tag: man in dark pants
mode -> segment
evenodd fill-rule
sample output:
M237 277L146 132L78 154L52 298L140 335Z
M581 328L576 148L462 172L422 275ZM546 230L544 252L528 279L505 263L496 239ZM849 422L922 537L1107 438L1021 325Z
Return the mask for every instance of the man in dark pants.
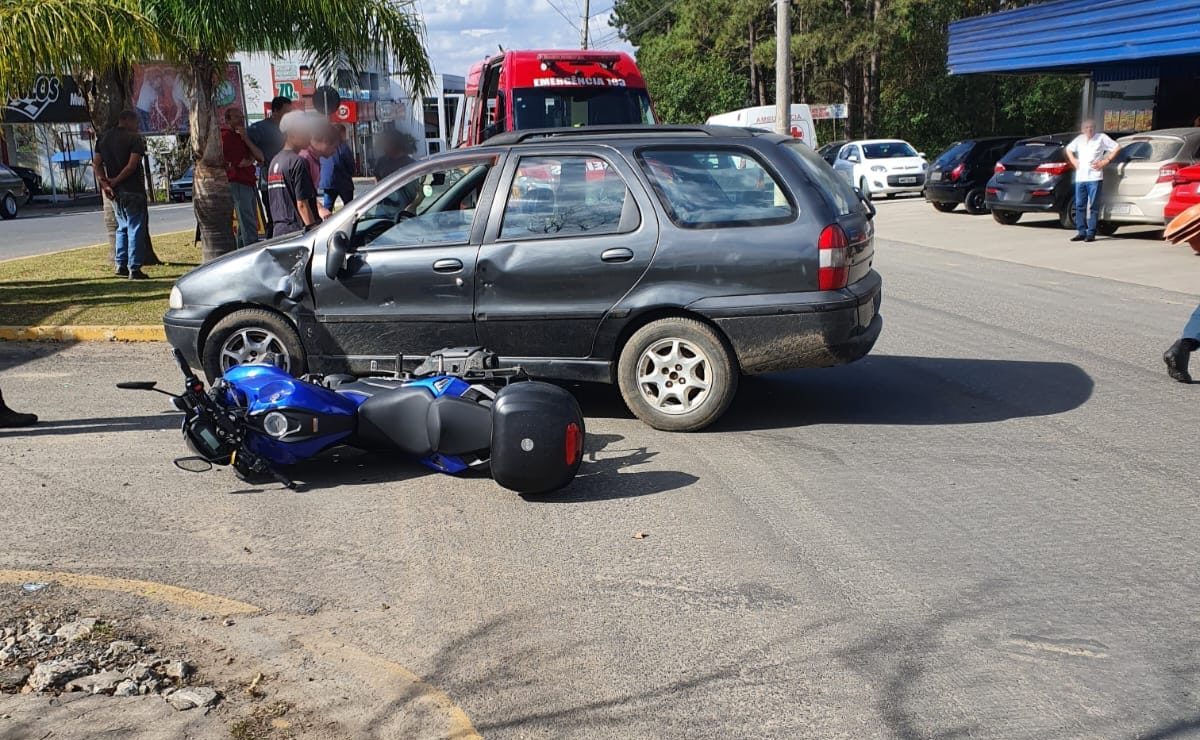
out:
M272 237L310 230L321 222L317 204L317 190L308 163L299 153L311 144L312 120L301 111L292 111L280 120L280 129L284 136L284 146L269 163L267 175L269 204L273 224Z
M93 164L102 192L112 203L117 225L115 244L115 275L132 279L148 279L141 270L147 238L148 218L148 205L141 165L146 152L145 141L138 132L139 119L136 112L127 110L119 114L117 126L106 133L99 142L94 153Z
M266 167L283 147L284 139L279 127L280 122L284 115L291 111L293 104L292 100L283 96L277 96L270 103L271 113L268 117L249 126L246 131L248 139L262 153L264 164L259 173L259 190L265 206L268 204ZM265 208L267 215L267 234L272 234L270 207Z
M1163 358L1171 378L1183 383L1189 383L1193 382L1188 370L1190 354L1200 348L1200 306L1198 306L1185 326L1181 337L1164 354Z
M0 393L0 428L12 428L29 426L37 422L38 418L36 415L27 413L19 413L9 408L4 402L2 393Z
M1069 161L1075 171L1075 193L1076 235L1071 241L1094 242L1098 228L1104 169L1120 151L1120 147L1113 139L1102 133L1097 133L1094 121L1086 119L1081 125L1081 134L1066 146L1064 150Z

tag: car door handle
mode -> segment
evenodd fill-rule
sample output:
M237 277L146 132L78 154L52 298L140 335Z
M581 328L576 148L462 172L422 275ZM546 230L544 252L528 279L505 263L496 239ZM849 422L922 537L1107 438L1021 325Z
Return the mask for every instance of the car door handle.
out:
M434 271L440 273L454 273L463 270L463 263L457 259L448 258L446 259L440 259L435 261L432 266Z
M608 263L621 263L630 261L634 258L634 254L632 250L627 248L613 248L604 251L601 255L601 261Z

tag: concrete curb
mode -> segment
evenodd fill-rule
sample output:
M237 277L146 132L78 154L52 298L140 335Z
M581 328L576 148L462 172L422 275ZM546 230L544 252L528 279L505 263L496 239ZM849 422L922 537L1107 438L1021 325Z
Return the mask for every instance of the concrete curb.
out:
M151 325L117 326L65 326L0 326L0 341L96 342L102 341L119 342L161 342L166 340L163 326Z

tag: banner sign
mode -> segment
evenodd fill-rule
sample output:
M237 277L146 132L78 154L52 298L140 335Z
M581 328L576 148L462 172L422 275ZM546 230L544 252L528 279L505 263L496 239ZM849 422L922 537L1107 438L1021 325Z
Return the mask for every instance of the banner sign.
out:
M847 106L844 104L809 104L810 112L813 120L822 120L843 119L847 119Z
M139 117L140 131L145 134L187 134L189 130L188 113L188 96L178 69L162 62L134 65L133 87L135 107ZM218 85L215 93L219 119L223 122L226 109L244 110L244 93L242 83L241 67L239 63L231 63L226 66L225 77Z
M90 120L85 100L72 76L64 75L42 75L37 78L33 88L28 95L10 100L0 112L0 122L7 124L38 123L84 123Z

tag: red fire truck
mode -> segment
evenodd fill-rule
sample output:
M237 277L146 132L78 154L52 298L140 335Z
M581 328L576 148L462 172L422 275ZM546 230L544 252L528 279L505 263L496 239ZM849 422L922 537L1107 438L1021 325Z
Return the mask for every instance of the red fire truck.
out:
M645 82L633 59L626 53L594 50L555 51L551 50L505 51L474 65L467 76L459 146L475 145L498 133L518 129L599 125L654 123L655 117Z

